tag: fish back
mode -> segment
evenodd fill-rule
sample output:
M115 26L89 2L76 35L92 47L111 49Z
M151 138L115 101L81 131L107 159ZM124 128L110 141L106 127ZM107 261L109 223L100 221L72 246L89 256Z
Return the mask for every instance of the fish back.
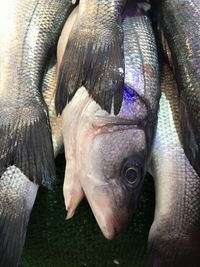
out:
M200 4L198 0L185 1L181 0L171 1L173 0L165 0L160 3L158 11L159 22L164 33L165 41L170 51L168 54L171 58L172 66L179 89L180 99L180 117L182 130L184 149L191 163L198 173L200 175L200 166L199 162L200 156L200 93L199 89L200 85L200 45L199 41L200 37L200 22L199 18L200 8Z
M160 266L165 267L169 266L184 267L190 266L197 267L200 263L199 251L200 239L200 179L184 152L181 131L181 126L179 118L180 107L179 106L179 96L175 80L168 65L166 64L162 67L161 82L161 88L162 92L158 117L158 123L152 153L151 172L154 178L155 183L156 199L155 217L149 233L147 259L146 266Z

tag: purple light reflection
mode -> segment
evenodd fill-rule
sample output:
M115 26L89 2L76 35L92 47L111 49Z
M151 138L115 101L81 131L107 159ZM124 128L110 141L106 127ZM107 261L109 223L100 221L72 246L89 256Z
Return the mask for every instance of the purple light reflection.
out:
M134 89L131 88L125 84L124 87L124 97L123 101L126 103L129 102L133 102L136 98L135 99L135 94Z

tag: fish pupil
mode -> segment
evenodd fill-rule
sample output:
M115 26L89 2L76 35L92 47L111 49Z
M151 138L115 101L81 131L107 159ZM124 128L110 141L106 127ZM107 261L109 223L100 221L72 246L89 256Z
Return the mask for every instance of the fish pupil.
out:
M125 174L126 178L128 182L128 183L132 185L136 183L137 179L137 171L133 168L128 168Z

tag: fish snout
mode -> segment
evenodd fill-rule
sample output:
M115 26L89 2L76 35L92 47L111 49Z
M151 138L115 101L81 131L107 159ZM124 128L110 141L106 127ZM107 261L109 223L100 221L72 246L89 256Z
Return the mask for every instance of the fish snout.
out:
M106 238L110 240L115 237L116 233L124 231L132 216L137 206L137 202L133 194L131 198L127 192L123 187L116 184L110 183L105 183L94 187L91 195L86 192L85 193L89 202L97 222L103 234Z

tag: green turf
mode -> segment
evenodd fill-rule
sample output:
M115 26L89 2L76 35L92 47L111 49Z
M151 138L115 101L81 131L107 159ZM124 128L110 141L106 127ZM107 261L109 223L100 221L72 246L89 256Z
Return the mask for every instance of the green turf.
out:
M63 156L59 156L56 162L58 179L55 192L49 192L43 189L40 189L31 217L24 251L20 267L94 267L110 267L114 266L129 267L137 267L144 266L144 258L149 228L152 222L154 209L154 194L153 183L151 177L147 176L145 182L142 194L140 199L140 203L135 216L125 232L117 236L113 241L109 241L104 238L97 225L88 204L85 200L82 202L75 215L70 221L65 220L66 214L63 201L62 190L63 177L65 162Z

